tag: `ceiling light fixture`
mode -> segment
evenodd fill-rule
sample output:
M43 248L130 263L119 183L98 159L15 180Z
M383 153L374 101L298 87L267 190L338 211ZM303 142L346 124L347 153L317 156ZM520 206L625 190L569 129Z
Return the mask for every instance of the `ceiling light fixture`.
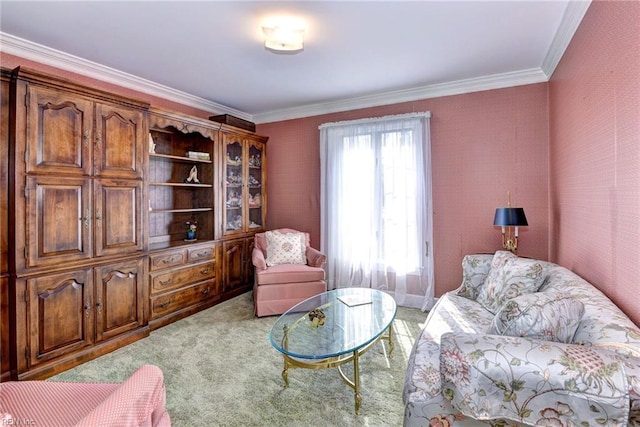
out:
M304 28L296 27L286 23L281 23L273 26L262 26L265 43L265 48L276 52L295 53L303 50L304 46Z

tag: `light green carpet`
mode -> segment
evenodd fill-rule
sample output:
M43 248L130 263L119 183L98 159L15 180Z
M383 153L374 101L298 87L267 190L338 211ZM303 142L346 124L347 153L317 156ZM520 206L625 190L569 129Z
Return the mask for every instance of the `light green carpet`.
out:
M51 378L56 381L122 382L142 364L154 364L163 369L167 391L167 407L174 426L401 426L403 418L402 389L408 354L427 315L417 309L399 308L394 324L395 348L391 359L386 358L387 349L381 342L360 358L360 375L363 399L360 416L354 414L353 390L340 379L337 369L312 370L294 369L289 371L289 388L284 389L281 374L283 364L281 354L271 346L268 334L277 317L257 318L253 316L252 296L249 292L155 331L148 337ZM351 377L352 370L349 364L343 370Z

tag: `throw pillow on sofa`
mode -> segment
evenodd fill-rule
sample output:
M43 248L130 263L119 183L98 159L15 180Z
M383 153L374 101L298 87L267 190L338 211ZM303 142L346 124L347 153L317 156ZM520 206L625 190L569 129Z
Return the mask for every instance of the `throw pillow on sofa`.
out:
M492 264L491 270L478 296L477 301L485 307L486 309L495 314L498 309L503 306L506 301L517 297L521 295L536 292L541 286L544 280L543 267L540 261L532 259L519 258L514 255L510 257L500 254L502 261L495 266ZM498 251L493 259L499 255Z
M502 308L496 313L489 332L491 334L526 337L556 342L571 343L584 313L584 306L582 302L565 293L536 292L531 294L522 295L506 302Z
M460 287L456 290L456 294L475 301L476 300L490 270L494 256L491 254L476 254L472 255L466 255L462 260L463 279Z
M283 264L306 264L305 248L305 235L302 233L281 233L277 231L266 231L266 240L267 244L266 253L267 254L266 261L267 266L273 266Z

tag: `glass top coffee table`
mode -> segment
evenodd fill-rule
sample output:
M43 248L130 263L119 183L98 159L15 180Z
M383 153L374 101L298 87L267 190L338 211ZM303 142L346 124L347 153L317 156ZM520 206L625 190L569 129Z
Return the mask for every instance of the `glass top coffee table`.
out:
M337 367L342 380L354 390L355 398L355 413L359 414L361 403L359 368L359 357L383 338L389 341L389 357L393 350L392 325L397 309L394 299L382 291L365 288L344 288L316 295L299 303L280 316L271 329L270 338L272 345L283 354L284 366L282 374L286 389L288 385L288 368L319 369ZM353 380L347 377L340 366L353 361Z

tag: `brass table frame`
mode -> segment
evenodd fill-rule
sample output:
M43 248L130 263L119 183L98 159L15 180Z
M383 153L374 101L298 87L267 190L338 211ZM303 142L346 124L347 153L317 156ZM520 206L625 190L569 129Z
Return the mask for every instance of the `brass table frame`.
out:
M393 319L385 331L382 332L379 336L369 343L362 347L354 349L353 351L342 355L313 361L304 361L299 358L294 358L284 353L283 352L284 368L282 372L282 377L285 383L284 388L289 387L288 376L288 372L290 368L300 368L316 370L337 367L341 378L346 384L354 390L355 408L355 413L359 416L362 400L360 390L359 357L365 353L381 340L386 339L389 344L389 348L388 357L391 358L394 347L393 338ZM341 366L352 361L354 370L353 381L344 373ZM285 325L282 349L287 349L288 329Z

